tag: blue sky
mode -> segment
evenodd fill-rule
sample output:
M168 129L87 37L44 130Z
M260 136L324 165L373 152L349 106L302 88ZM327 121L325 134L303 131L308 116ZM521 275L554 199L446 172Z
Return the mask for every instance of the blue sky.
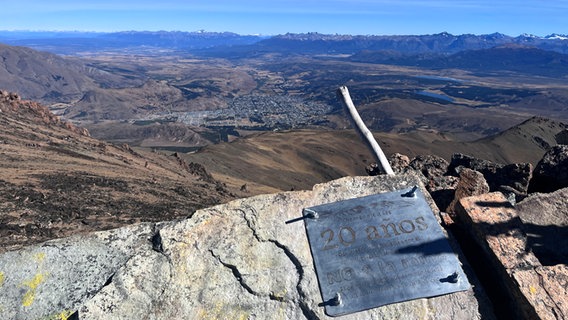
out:
M1 0L0 6L3 13L0 22L0 30L70 30L86 31L165 30L194 31L202 29L208 31L228 31L244 34L274 34L311 32L349 34L374 34L381 35L404 34L431 34L445 31L455 34L484 34L499 32L513 36L526 33L542 36L554 33L568 34L568 0L385 0L173 0Z

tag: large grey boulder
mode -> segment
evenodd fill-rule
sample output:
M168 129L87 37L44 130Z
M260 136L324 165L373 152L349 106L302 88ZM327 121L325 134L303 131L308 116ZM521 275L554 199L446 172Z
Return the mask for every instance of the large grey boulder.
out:
M315 186L313 191L290 192L258 196L198 211L187 220L150 224L142 224L109 231L57 240L0 255L0 319L38 319L74 315L84 319L326 319L308 242L302 221L286 225L287 220L299 217L303 208L321 204L405 188L418 184L425 191L415 173L395 176L349 177ZM474 289L426 299L419 299L385 306L336 318L344 319L493 319L491 309L478 285ZM470 275L466 264L464 270ZM469 282L477 284L472 277Z

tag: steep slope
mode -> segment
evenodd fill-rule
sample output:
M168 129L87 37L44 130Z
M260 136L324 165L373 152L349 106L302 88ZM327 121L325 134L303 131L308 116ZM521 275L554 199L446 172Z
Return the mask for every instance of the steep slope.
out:
M141 221L159 221L189 216L197 209L234 198L223 185L213 179L202 166L184 161L175 155L166 155L133 150L127 145L117 146L91 138L87 131L61 121L45 107L31 101L21 101L18 95L0 91L0 252L31 243L72 234L112 228Z
M251 194L264 193L285 190L309 189L315 184L350 175L366 175L365 167L375 160L361 140L353 130L297 130L295 131L269 132L251 136L231 142L208 146L195 154L182 155L186 160L203 164L218 179L235 188L246 185L246 190ZM443 154L449 156L453 152L468 149L464 145L450 141L438 134L425 132L420 134L395 134L383 133L375 135L386 154L398 152L412 156L419 154Z
M483 158L487 155L491 155L500 162L510 163L511 162L529 162L536 165L546 151L552 146L556 145L555 135L568 127L568 125L564 123L540 117L533 117L496 135L479 140L472 143L478 148L485 148L485 151L479 153L479 157Z
M41 52L22 47L13 47L0 44L0 87L12 91L17 91L24 97L31 99L44 99L57 98L63 101L75 99L81 96L81 91L87 87L94 86L93 80L87 77L82 66L49 53Z
M366 175L363 161L370 158L368 151L357 144L357 138L354 133L342 131L320 131L300 130L292 131L272 132L257 134L229 143L224 143L208 146L199 152L182 156L188 161L201 163L214 173L216 178L233 187L242 187L252 194L269 193L282 190L308 189L317 183L349 175Z
M11 46L0 44L0 88L11 91L18 92L22 97L48 103L56 102L60 103L72 102L82 97L84 92L99 87L118 87L129 85L141 84L140 80L129 78L114 74L89 66L83 61L58 56L50 53L37 51L29 48Z

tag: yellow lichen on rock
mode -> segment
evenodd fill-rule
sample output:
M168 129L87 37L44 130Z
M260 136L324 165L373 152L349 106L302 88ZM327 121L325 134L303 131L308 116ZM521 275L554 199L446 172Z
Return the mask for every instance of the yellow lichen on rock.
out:
M28 307L32 304L35 298L35 296L36 290L39 285L44 282L46 274L39 273L35 275L33 279L24 282L23 285L24 286L28 287L28 291L25 294L22 300L22 302L23 306Z
M74 312L70 310L63 310L63 311L53 314L43 318L40 319L42 320L68 320L72 316Z
M529 288L529 292L532 294L536 294L537 293L537 289L533 286L531 285Z
M73 312L69 310L64 310L55 317L55 320L67 320L72 316Z
M42 264L46 256L46 254L42 252L40 252L34 255L34 260L35 260L40 264Z

